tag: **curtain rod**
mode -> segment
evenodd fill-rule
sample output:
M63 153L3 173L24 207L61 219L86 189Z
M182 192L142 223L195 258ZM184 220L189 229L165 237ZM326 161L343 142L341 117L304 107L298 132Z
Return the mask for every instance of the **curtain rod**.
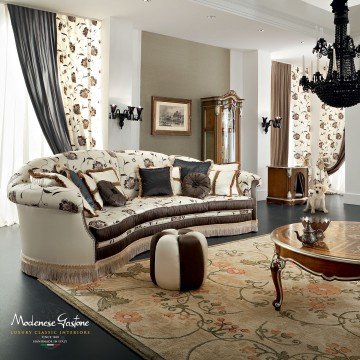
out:
M21 3L13 3L10 1L0 1L0 4L6 5L8 4L30 8L35 10L51 12L53 13L62 15L79 17L84 18L91 20L100 21L100 22L103 20L99 19L90 17L85 17L82 15L78 15L61 12L53 11L54 10L49 10L42 8L35 7L24 5Z

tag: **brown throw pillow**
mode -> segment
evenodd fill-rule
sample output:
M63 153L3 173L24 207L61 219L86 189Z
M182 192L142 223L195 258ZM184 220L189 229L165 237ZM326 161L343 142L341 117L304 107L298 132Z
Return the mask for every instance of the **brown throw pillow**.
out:
M104 202L104 205L113 206L117 207L124 206L126 203L126 197L117 189L113 183L109 181L102 180L97 183L97 185L100 195Z
M206 174L200 173L191 173L186 175L182 183L182 195L202 199L209 195L211 189L210 182L210 178Z

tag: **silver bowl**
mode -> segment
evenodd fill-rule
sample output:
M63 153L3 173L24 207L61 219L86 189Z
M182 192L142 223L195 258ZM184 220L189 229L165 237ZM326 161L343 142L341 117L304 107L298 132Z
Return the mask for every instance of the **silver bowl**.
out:
M318 238L323 238L325 232L329 226L331 221L330 219L323 217L302 217L301 220L304 227L305 227L307 222L309 222L311 227L317 234Z

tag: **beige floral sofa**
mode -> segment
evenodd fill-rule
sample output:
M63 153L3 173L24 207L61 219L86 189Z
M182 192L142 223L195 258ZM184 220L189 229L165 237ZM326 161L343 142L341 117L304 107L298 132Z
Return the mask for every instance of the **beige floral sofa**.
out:
M241 170L238 180L242 195L229 197L223 196L208 196L203 200L182 196L139 198L136 172L139 166L148 167L170 165L175 157L148 151L119 151L81 150L38 159L29 162L13 175L8 184L8 199L17 204L22 242L22 270L32 276L66 282L75 282L92 281L117 269L138 254L149 249L151 236L156 232L169 228L182 228L189 227L200 230L207 237L233 235L257 231L258 226L256 212L256 188L261 180L258 176ZM30 181L29 171L53 172L56 164L64 165L69 169L83 172L93 169L115 168L122 188L129 200L124 207L106 207L95 217L84 217L83 202L80 191L59 186L44 187Z

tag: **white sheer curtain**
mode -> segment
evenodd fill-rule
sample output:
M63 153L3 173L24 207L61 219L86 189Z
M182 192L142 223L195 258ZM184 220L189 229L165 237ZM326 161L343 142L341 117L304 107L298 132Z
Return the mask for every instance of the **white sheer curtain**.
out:
M331 190L334 192L338 194L344 194L345 192L345 162L344 162L338 171L328 177L331 184Z
M0 48L2 52L0 59L0 226L11 225L18 222L16 206L7 199L7 184L12 174L26 162L34 158L51 155L51 151L44 137L32 106L26 87L19 62L12 29L9 16L6 5L0 4Z

